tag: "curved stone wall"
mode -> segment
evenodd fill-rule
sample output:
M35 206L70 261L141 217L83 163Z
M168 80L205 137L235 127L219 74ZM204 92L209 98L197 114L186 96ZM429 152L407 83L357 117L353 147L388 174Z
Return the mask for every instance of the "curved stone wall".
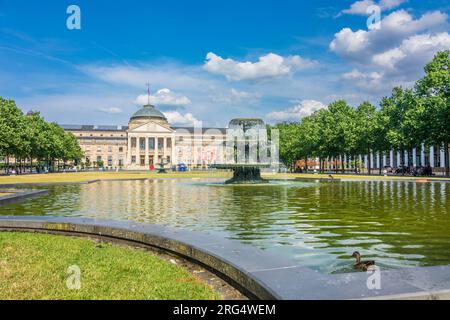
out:
M144 246L148 246L173 253L203 265L226 280L251 298L268 300L279 299L450 299L450 266L419 268L410 268L381 271L381 288L372 290L368 288L367 281L371 274L362 272L356 273L331 275L321 274L310 269L299 266L290 260L235 241L218 238L207 234L126 221L109 221L79 218L47 217L28 217L2 216L0 220L0 231L23 231L97 237L113 241L130 242Z

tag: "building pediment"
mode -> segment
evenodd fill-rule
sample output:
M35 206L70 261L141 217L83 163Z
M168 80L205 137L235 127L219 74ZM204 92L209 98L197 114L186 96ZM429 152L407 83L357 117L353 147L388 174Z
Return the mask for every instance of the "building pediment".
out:
M168 126L166 126L153 122L154 121L150 121L146 123L138 126L128 131L130 133L173 133L171 132L175 131Z

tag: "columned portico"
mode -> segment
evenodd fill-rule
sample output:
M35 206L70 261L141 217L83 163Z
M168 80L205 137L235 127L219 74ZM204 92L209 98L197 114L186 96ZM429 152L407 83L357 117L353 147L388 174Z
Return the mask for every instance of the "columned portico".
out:
M159 138L157 135L155 138L155 143L154 160L154 164L160 163L159 162Z
M145 140L145 166L148 167L149 165L149 139L146 135Z
M129 169L148 170L153 166L157 166L161 158L169 156L171 163L173 159L168 152L167 143L169 138L172 144L172 138L174 134L174 130L170 126L165 117L162 113L150 105L146 105L135 113L130 119L128 131L127 130L129 145L129 154L135 155L137 161L129 161ZM136 139L137 143L135 144L131 143L131 139Z

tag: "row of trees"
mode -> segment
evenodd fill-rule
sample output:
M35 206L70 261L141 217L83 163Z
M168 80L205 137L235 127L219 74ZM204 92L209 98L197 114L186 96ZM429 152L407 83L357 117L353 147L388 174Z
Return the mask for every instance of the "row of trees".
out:
M45 167L52 172L61 162L65 165L69 162L77 162L82 158L83 154L81 149L74 135L66 132L60 126L55 123L50 123L45 121L38 112L30 112L25 115L16 105L14 101L4 99L0 97L0 157L6 170L13 167L21 173L25 167L34 168L39 171Z
M353 163L353 167L357 168L361 166L358 161L360 155L376 154L380 157L391 150L398 150L402 154L408 152L424 143L430 146L444 146L446 174L450 171L448 150L450 139L450 103L449 99L450 77L450 51L438 52L434 58L425 68L425 76L417 82L413 89L394 88L390 97L383 98L378 109L366 101L354 109L344 100L335 101L329 105L327 109L322 109L307 117L303 118L297 123L281 123L276 126L280 131L280 156L283 162L290 167L297 160L304 159L321 158L321 170L326 159L347 159ZM373 165L369 163L368 169L369 173ZM401 161L404 166L404 156Z

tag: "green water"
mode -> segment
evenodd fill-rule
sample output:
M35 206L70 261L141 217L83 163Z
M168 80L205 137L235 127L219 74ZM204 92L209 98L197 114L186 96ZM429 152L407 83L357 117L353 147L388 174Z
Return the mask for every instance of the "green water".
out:
M197 180L169 179L167 180L102 182L94 184L50 187L50 194L39 198L29 199L23 202L0 207L0 215L49 215L87 217L110 219L127 219L208 232L224 238L236 239L266 250L289 256L300 264L326 273L351 272L353 260L349 256L357 249L367 258L375 259L382 268L395 268L411 266L450 265L450 184L442 183L419 184L408 182L281 182L258 186L243 186L223 185L221 180Z

